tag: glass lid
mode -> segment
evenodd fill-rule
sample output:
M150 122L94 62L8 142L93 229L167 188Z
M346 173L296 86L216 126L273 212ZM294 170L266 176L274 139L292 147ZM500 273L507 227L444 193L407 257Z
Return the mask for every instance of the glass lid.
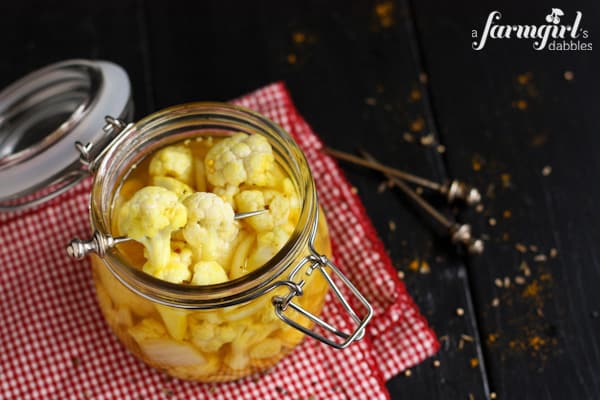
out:
M87 170L80 160L80 154L75 147L76 141L84 144L101 142L106 135L102 128L106 116L129 120L132 110L130 81L126 73L119 65L104 61L78 60L67 60L43 68L27 75L0 92L0 211L11 211L36 205L65 191L87 175Z

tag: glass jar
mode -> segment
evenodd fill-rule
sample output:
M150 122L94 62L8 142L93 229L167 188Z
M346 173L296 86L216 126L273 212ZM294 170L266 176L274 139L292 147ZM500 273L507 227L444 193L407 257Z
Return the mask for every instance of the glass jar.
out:
M331 251L326 221L319 207L315 183L303 153L287 132L261 115L243 108L224 103L194 103L172 107L155 113L134 124L127 125L119 120L109 119L105 130L111 132L115 139L107 146L78 145L82 161L95 176L91 196L90 219L94 235L90 241L73 240L68 247L69 254L79 259L92 251L93 276L101 309L110 327L129 350L146 363L179 378L208 382L228 381L269 369L301 342L305 334L337 348L344 348L364 336L364 328L372 315L372 309L366 300L330 260ZM297 225L286 245L267 263L244 276L221 284L198 286L171 283L157 279L134 267L127 257L127 243L118 243L113 239L114 199L131 168L160 147L201 136L229 136L241 132L251 135L263 135L270 142L277 163L293 182L302 204ZM351 333L340 330L318 317L330 286L333 294L330 299L340 301L354 323ZM363 316L359 316L342 292L351 293Z

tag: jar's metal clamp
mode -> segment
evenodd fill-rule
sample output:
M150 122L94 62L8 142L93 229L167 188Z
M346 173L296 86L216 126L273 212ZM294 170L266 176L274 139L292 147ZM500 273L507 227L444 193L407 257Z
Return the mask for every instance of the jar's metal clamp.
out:
M86 168L88 172L93 173L97 165L107 151L117 142L119 137L133 125L133 123L128 124L124 121L107 115L105 118L106 123L102 129L105 133L101 141L97 143L89 142L84 144L79 141L75 142L75 147L80 154L80 163Z
M286 296L274 296L272 300L276 315L287 324L320 341L339 349L344 349L357 340L361 340L365 333L365 328L373 315L373 309L367 300L353 284L345 276L332 261L325 256L320 254L314 247L314 242L317 230L318 222L318 216L314 222L309 241L310 254L301 260L290 273L285 285L290 290ZM317 270L322 274L338 299L356 325L352 332L347 332L334 326L308 311L292 300L296 297L303 295L303 288L306 283L304 279L297 280L299 273L306 267L305 275L310 275ZM327 270L328 268L350 291L366 311L365 316L361 318L352 307L333 277ZM286 315L287 309L292 309L316 324L314 329L303 325ZM316 331L319 326L325 332L329 332L334 337L328 337ZM342 340L334 340L336 336Z

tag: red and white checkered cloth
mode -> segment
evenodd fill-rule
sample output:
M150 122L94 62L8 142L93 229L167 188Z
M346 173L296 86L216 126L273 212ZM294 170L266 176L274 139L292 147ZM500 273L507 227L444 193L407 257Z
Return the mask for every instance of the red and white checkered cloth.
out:
M30 210L0 215L0 399L121 399L125 398L222 399L388 399L384 381L435 353L440 345L400 281L358 198L334 161L320 152L322 144L295 108L283 84L275 83L237 100L236 103L258 111L280 125L294 137L306 154L319 189L320 201L327 214L336 262L373 305L375 314L364 339L343 350L337 350L311 339L306 340L267 374L224 384L201 384L177 380L145 365L132 356L118 341L105 323L97 305L88 261L76 262L67 257L64 246L71 238L89 236L88 205L91 181L87 179L66 193L43 205ZM324 319L344 327L349 317L341 306L329 297L323 312Z

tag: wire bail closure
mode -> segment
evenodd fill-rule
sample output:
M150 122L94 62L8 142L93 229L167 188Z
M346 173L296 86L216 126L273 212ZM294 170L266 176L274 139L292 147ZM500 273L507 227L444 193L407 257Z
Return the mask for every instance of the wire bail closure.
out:
M301 260L289 274L286 284L290 291L286 296L273 296L272 301L276 314L282 321L315 339L338 349L344 349L357 340L361 340L365 333L365 327L373 316L373 308L366 299L339 269L334 263L325 256L320 254L314 247L314 242L318 224L318 215L317 213L309 240L310 254ZM310 264L306 270L305 275L311 275L316 270L321 273L334 293L357 326L353 331L349 333L339 329L303 308L293 301L294 297L303 295L303 288L306 283L305 279L295 280L298 274L306 264ZM340 338L341 342L331 339L319 333L315 330L302 325L287 316L286 311L288 307L296 311L327 331ZM361 318L352 307L341 291L339 286L333 279L332 275L325 269L328 268L347 287L367 311L365 316Z
M85 166L92 174L95 170L95 167L114 142L117 142L119 136L127 130L133 123L128 124L123 120L109 116L105 116L105 124L102 129L105 134L98 143L89 142L85 144L79 141L75 142L75 147L80 154L79 158L81 165Z

